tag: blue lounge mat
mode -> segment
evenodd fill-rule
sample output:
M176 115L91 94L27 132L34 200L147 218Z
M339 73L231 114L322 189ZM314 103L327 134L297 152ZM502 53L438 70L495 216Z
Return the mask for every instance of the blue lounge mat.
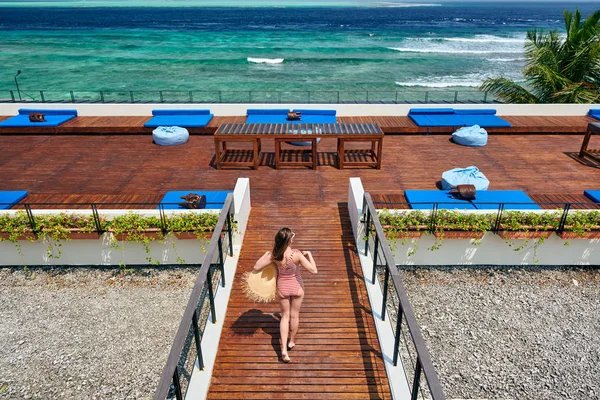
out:
M40 127L56 127L78 116L76 110L32 109L19 109L19 114L4 121L0 122L0 128ZM45 115L45 122L31 122L29 119L29 113L39 112Z
M504 204L504 209L511 210L536 210L541 209L525 192L518 190L489 190L485 191L477 191L476 195L476 199L472 201L477 209L486 210L497 210L500 204Z
M510 123L495 115L456 115L462 121L465 126L479 125L479 126L484 128L501 127L511 127Z
M163 198L160 203L166 209L186 209L177 204L186 201L181 198L181 196L185 196L190 193L206 196L206 209L220 209L223 207L227 194L233 191L216 191L198 190L190 189L192 190L172 191L168 191ZM160 209L160 206L156 207Z
M14 205L27 196L28 192L26 191L0 191L0 209L10 209Z
M188 115L190 116L182 115L176 115L169 116L165 115L159 116L155 116L143 125L148 128L155 128L161 126L177 126L185 128L200 128L204 127L209 123L213 116L212 114L210 115Z
M411 209L432 209L434 203L440 203L437 208L468 210L474 210L477 208L468 201L454 198L447 191L433 190L405 190L405 196Z
M406 190L405 195L409 204L411 209L431 209L434 203L438 203L438 208L468 210L468 209L493 210L497 210L500 204L504 204L504 208L508 210L517 210L524 209L528 210L541 209L527 194L522 191L505 191L501 190L495 191L477 191L476 199L472 201L461 200L450 196L449 191L431 190Z
M584 193L584 195L592 200L597 203L600 203L600 190L585 190Z

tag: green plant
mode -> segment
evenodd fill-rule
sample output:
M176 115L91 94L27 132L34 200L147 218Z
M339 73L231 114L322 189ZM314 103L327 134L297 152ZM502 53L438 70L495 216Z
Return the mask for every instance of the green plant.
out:
M506 102L513 103L594 103L600 101L600 29L598 24L600 20L600 10L595 11L582 23L580 13L577 9L574 14L564 10L566 37L557 31L546 32L533 30L527 32L527 42L525 46L525 55L528 61L523 73L527 85L521 85L507 78L488 78L479 89L493 92Z
M209 239L217 224L219 216L219 214L209 213L197 213L191 212L189 213L178 213L170 215L167 219L167 230L174 232L184 232L194 234L199 239Z
M387 238L394 239L404 239L408 237L408 232L412 231L419 232L426 231L430 222L430 216L422 211L417 210L405 212L391 212L385 209L378 212L378 216Z
M49 258L59 259L61 255L61 241L71 240L70 235L72 231L77 230L81 232L90 233L96 231L96 227L95 222L92 216L83 216L64 213L50 215L39 215L34 217L35 222L42 240L48 242L47 254Z
M584 234L593 230L600 230L600 211L597 210L589 211L574 210L576 211L570 211L567 215L564 226L564 232L571 232L577 234L580 238L584 236Z
M126 214L117 216L106 222L107 227L113 234L113 241L111 246L115 248L120 248L116 243L117 240L140 243L143 247L146 253L146 260L154 265L160 263L150 256L150 243L156 239L163 239L164 235L162 231L162 227L161 220L155 216L143 216L136 213L130 212Z
M554 231L559 227L560 221L560 213L556 211L539 213L535 212L517 211L510 210L502 213L500 220L500 229L506 231L530 232L533 231L537 232L542 231Z

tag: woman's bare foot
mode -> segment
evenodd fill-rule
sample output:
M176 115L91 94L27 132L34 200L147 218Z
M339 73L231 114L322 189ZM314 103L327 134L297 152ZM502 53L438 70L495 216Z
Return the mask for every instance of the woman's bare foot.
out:
M291 360L288 354L287 353L283 353L285 354L282 354L282 359L284 363L290 363L291 361Z
M288 350L292 350L295 346L295 343L291 341L290 341L287 346L288 348Z

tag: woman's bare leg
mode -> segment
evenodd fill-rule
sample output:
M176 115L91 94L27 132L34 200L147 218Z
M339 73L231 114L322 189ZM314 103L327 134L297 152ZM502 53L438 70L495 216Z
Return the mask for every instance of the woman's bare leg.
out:
M301 288L298 293L298 295L291 298L290 319L290 336L289 347L292 348L295 346L295 339L299 326L299 314L304 295L303 289Z
M287 350L287 342L289 330L290 322L290 298L281 298L280 301L281 309L280 332L280 337L282 358L284 362L289 362L290 360Z

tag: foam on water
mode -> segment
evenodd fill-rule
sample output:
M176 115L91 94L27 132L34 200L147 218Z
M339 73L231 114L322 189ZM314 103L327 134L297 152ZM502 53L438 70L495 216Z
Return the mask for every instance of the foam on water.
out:
M253 63L272 64L279 64L283 63L284 59L285 58L276 58L272 59L266 58L256 58L248 57L247 60L248 62Z

